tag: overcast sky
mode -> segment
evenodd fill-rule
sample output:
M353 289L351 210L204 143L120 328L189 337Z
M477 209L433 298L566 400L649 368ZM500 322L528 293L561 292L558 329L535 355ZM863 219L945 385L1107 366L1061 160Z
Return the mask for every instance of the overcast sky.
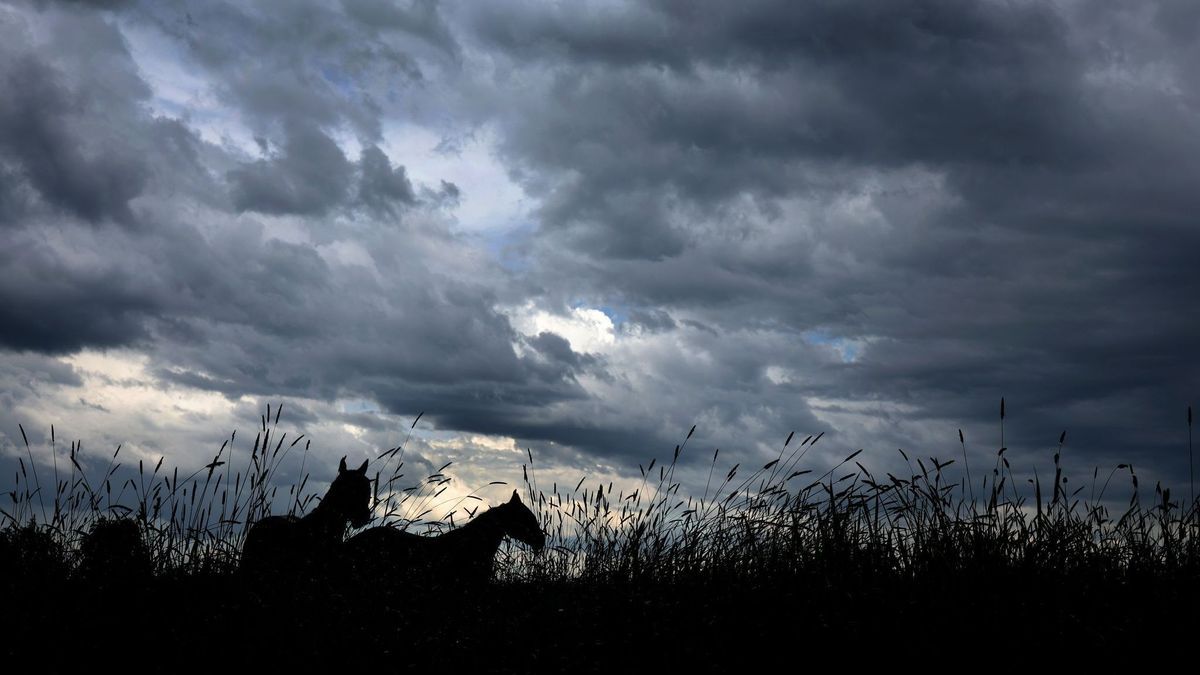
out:
M827 434L806 461L816 469L862 447L867 465L893 467L899 447L921 456L959 457L958 428L974 461L989 467L999 444L999 398L1007 399L1006 440L1017 471L1047 466L1060 432L1068 430L1066 461L1080 473L1133 461L1141 474L1183 487L1188 479L1186 412L1200 376L1200 271L1200 4L1195 2L845 1L438 2L434 0L0 2L0 486L10 490L22 423L41 462L50 463L49 426L99 464L122 442L130 457L201 466L235 427L251 434L266 403L285 402L281 427L313 438L314 464L326 479L344 453L355 464L403 441L413 418L424 412L410 445L414 474L454 459L461 482L518 481L528 447L549 479L636 476L638 463L668 456L695 423L681 475L701 476L718 446L722 464L773 460L788 433Z

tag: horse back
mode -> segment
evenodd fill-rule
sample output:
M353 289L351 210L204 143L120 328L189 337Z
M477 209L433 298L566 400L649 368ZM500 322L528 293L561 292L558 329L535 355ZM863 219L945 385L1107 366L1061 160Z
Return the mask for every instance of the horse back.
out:
M486 583L491 575L494 549L471 538L463 540L456 537L436 536L422 536L384 526L366 530L349 539L344 548L345 556L353 574L361 580L405 587L411 590L423 588L433 589L464 584Z
M345 554L356 569L377 571L387 568L406 568L427 555L428 544L423 537L388 526L380 526L365 530L347 540L344 548Z
M369 528L350 538L343 548L345 561L352 576L360 582L381 584L385 587L413 589L425 586L429 570L438 566L440 559L435 540L387 526Z
M388 526L381 526L367 529L352 537L347 541L346 546L350 554L377 555L393 556L398 555L408 555L423 547L424 537Z
M295 559L305 553L306 543L298 518L291 516L269 516L253 524L247 533L242 552L242 569L253 572L262 572L283 569L299 562Z

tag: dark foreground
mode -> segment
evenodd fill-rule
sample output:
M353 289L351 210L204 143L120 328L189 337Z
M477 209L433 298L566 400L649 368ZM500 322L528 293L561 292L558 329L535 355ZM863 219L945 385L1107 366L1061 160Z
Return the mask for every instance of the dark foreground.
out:
M1005 573L992 576L907 580L838 575L761 583L674 585L496 584L474 589L385 588L365 583L250 589L233 575L158 577L146 582L114 584L59 578L41 572L5 579L0 617L6 663L17 657L45 671L63 671L109 663L141 664L159 671L262 663L299 666L303 672L330 662L384 666L388 671L427 666L487 672L614 672L685 668L699 672L737 670L776 656L798 662L834 656L850 665L920 653L976 650L1031 654L1047 650L1096 657L1128 647L1188 648L1200 627L1194 616L1200 588L1195 579L1130 578L1119 583Z

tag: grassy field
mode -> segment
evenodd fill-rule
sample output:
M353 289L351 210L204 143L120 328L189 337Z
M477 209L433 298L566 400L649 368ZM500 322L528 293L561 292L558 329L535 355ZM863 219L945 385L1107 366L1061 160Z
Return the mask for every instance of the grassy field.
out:
M271 480L289 453L306 453L306 445L277 432L279 410L265 414L246 467L236 471L226 444L206 467L187 477L158 467L124 468L117 453L102 474L85 472L72 447L50 477L33 472L31 451L3 510L0 537L0 635L7 655L33 656L53 671L90 659L168 664L243 654L272 663L342 660L417 666L466 666L491 671L569 670L590 672L679 666L704 671L746 666L774 655L800 660L839 652L852 659L922 650L991 649L1066 647L1099 653L1121 644L1187 645L1198 624L1193 618L1200 577L1200 517L1195 506L1162 488L1144 489L1126 464L1093 472L1090 481L1068 481L1054 452L1046 483L1019 481L1002 450L968 482L956 460L902 456L911 472L876 476L853 455L820 474L805 469L805 455L821 438L788 438L776 459L760 467L724 467L714 452L708 484L701 495L685 496L674 476L683 443L668 462L641 467L642 485L628 493L581 479L578 485L537 488L531 455L523 492L548 533L547 548L536 555L513 543L501 546L492 585L467 589L433 579L416 585L331 574L281 588L260 588L235 573L245 529L272 509L307 512L317 499L306 483L280 487ZM421 530L446 526L423 520L451 479L440 471L405 489L395 487L403 465L403 448L393 448L374 461L377 519ZM88 532L112 520L125 521L138 539L103 563L88 562ZM473 516L480 502L464 497L457 521ZM1116 483L1132 496L1113 510Z

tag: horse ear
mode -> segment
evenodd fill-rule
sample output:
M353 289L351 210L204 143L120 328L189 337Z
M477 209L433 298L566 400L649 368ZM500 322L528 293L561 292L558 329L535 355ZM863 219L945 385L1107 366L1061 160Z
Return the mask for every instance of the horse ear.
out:
M356 470L360 473L365 473L367 469L369 460L364 460L363 464Z
M346 472L347 468L346 463L346 458L347 457L343 456L340 461L338 470L339 474Z
M520 504L521 500L516 489L514 491L509 503L515 503Z

